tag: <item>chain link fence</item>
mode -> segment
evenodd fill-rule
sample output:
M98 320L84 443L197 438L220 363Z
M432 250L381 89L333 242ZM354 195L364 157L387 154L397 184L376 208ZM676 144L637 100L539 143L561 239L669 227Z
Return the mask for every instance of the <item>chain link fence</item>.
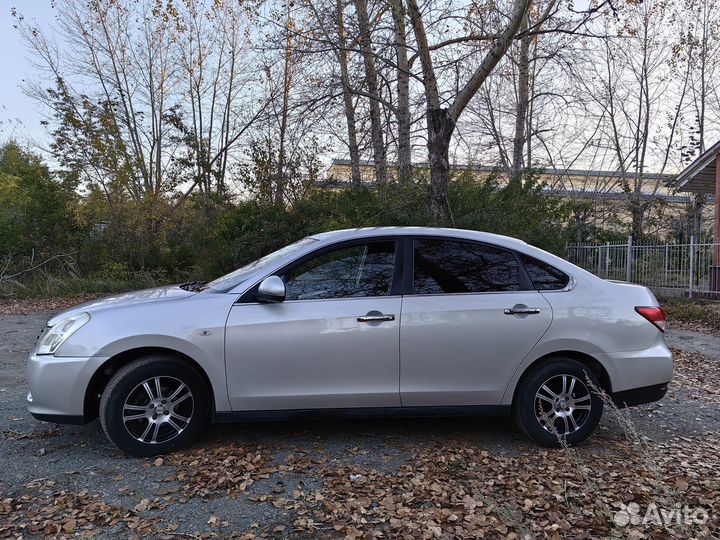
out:
M720 293L713 277L714 273L720 276L720 271L714 266L713 252L720 254L720 244L715 243L697 242L692 237L689 243L635 243L629 236L627 242L609 242L596 244L582 243L571 243L566 246L566 258L571 262L605 279L626 281L646 286L661 294L678 296L716 298L720 300Z

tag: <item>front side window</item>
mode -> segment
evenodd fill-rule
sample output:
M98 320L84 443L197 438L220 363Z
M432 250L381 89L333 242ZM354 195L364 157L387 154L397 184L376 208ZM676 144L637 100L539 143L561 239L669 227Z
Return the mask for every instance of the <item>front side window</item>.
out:
M561 290L567 286L570 278L567 274L549 264L529 256L522 254L521 258L526 270L536 289L540 291L555 290Z
M517 260L513 253L496 247L455 240L417 239L414 244L414 270L413 289L415 294L467 293L510 291L520 290L520 274Z
M286 300L306 300L361 297L386 296L391 292L395 261L395 241L375 242L345 247L322 254L288 271L281 276L286 283Z

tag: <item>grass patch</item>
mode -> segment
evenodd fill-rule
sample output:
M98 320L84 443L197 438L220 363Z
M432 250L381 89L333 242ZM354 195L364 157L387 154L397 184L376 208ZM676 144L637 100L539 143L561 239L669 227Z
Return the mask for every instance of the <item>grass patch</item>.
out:
M75 277L67 276L60 278L49 275L40 276L21 282L11 282L0 285L0 298L11 299L58 298L76 297L89 295L93 296L110 294L159 286L169 283L149 274L130 275L124 279L119 279L100 277Z
M672 326L720 335L720 303L710 301L696 300L692 300L681 298L661 298L660 302L666 313L670 324Z

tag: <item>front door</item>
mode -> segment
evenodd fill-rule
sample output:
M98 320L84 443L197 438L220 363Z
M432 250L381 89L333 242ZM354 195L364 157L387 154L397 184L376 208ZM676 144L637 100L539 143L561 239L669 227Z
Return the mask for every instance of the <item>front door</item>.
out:
M397 257L396 240L367 241L326 248L279 272L286 285L286 298L284 302L269 304L250 302L236 304L231 310L226 327L226 368L229 397L234 411L399 406L399 333L401 296L394 294L399 288L395 262Z
M403 301L401 328L401 397L403 406L498 405L515 370L548 328L552 319L551 307L542 295L532 288L514 253L494 246L462 240L416 238L412 249L413 257L412 289Z

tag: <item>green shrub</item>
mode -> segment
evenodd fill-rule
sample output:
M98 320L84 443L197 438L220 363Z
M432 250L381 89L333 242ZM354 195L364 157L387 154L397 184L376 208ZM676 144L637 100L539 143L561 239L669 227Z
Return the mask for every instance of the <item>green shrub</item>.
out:
M42 197L29 191L24 205L30 207L51 192L52 209L48 222L38 222L16 231L10 218L0 233L2 253L13 258L17 268L27 267L29 239L35 240L27 227L47 227L52 233L37 245L42 255L50 256L62 249L73 253L72 263L34 270L17 283L5 283L0 289L0 294L18 296L99 293L171 282L211 279L308 235L330 230L360 227L429 225L427 206L427 184L422 173L413 183L391 183L383 190L364 188L342 190L311 188L292 205L283 206L257 199L209 204L198 194L193 194L180 204L175 199L163 198L141 202L115 194L112 205L100 189L92 189L82 197L69 198L53 180L43 179ZM515 236L544 249L560 253L565 243L566 209L558 198L546 196L530 174L522 184L501 187L493 178L480 182L468 175L461 174L451 181L448 202L451 217L445 225Z
M0 146L0 254L14 256L64 249L71 245L75 233L72 217L72 207L74 196L53 180L47 167L42 164L40 157L22 149L14 140Z

